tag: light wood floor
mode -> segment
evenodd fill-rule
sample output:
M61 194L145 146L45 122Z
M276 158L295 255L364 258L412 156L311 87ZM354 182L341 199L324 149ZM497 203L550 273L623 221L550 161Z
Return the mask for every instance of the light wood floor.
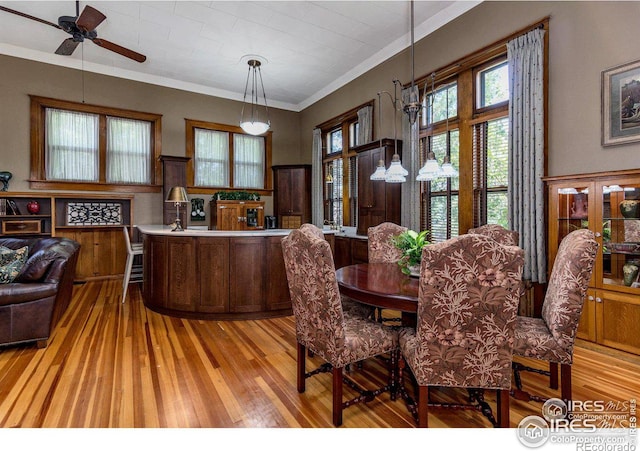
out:
M143 305L138 285L131 284L126 305L120 303L121 281L116 280L76 285L71 306L53 333L47 348L37 349L33 344L0 348L0 427L180 427L235 428L239 427L300 428L331 427L331 375L323 373L308 380L306 393L300 394L296 391L294 322L292 317L265 320L225 322L176 319L149 311ZM627 400L640 394L640 358L626 354L615 357L581 347L576 350L573 371L574 399ZM351 407L344 411L344 428L413 427L414 423L402 400L391 402L387 393L372 402ZM476 412L435 410L430 413L430 427L488 427L489 423ZM511 424L514 428L524 416L540 414L540 404L511 400ZM558 395L545 387L543 376L523 374L524 384L547 396ZM364 369L372 372L374 380L381 381L386 375L379 360L364 362ZM442 400L451 396L443 391Z

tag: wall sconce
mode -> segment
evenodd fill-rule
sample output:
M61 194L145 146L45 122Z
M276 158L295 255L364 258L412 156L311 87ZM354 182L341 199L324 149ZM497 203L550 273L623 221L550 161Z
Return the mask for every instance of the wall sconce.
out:
M164 202L173 202L176 207L176 215L175 226L172 230L173 232L178 231L184 231L184 230L181 224L179 209L181 203L187 203L189 202L186 191L184 187L174 186L169 192L167 198Z

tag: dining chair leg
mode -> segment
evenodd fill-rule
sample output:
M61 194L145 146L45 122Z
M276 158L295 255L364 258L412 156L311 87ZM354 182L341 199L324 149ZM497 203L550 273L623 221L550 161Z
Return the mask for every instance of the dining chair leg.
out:
M566 402L572 400L572 392L571 369L571 364L560 364L561 375L560 379L561 387L561 398Z
M551 389L558 389L558 364L554 362L550 362L549 365L549 374L550 372L549 381L549 385Z
M503 428L510 428L510 408L509 399L510 395L509 390L497 390L497 419L498 427Z
M429 393L429 386L418 386L418 428L428 428L428 415Z
M305 390L305 357L306 355L305 350L305 346L297 342L297 389L299 393L303 393Z
M343 368L341 367L339 368L333 367L332 371L333 377L333 385L332 389L333 397L333 424L337 427L342 425L342 412L343 382Z
M123 280L123 288L122 303L126 302L125 301L131 274L132 270L133 262L133 255L129 254L128 254L126 262L124 275Z

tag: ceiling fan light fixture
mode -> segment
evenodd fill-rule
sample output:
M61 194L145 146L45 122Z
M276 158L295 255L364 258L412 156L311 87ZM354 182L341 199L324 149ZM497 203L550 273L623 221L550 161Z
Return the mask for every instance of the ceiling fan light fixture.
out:
M243 103L241 113L240 126L247 134L254 135L260 135L266 132L270 128L270 124L268 108L260 66L262 64L260 60L256 59L251 59L247 62L249 66L243 99ZM260 105L259 100L259 91L261 88L264 105ZM251 100L247 103L247 96L248 92Z

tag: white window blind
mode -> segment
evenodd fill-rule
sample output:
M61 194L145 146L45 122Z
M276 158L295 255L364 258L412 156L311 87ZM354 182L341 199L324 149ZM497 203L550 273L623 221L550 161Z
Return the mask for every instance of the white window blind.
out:
M199 186L230 187L229 176L229 133L223 132L196 128L194 133L195 149L194 167L195 171L195 185Z
M151 123L146 121L114 117L108 116L106 121L107 129L107 168L106 179L108 183L120 183L149 184L151 180L151 170L150 165L152 149L151 144Z
M99 170L99 116L95 114L77 112L50 108L46 108L45 131L46 176L48 180L83 181L98 182Z

